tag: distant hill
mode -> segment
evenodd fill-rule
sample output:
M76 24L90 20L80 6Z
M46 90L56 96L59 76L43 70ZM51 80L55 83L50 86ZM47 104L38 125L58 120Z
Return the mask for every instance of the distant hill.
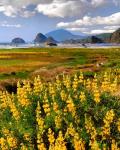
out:
M90 36L84 39L83 40L84 43L94 43L92 44L97 43L103 43L103 40L102 39L95 36Z
M95 36L97 37L104 41L104 42L113 43L120 43L120 28L115 31L116 32L110 33L105 33L97 35Z
M110 42L113 43L120 43L120 28L118 29L114 32L111 34L110 38Z
M14 38L11 43L14 44L25 44L25 41L21 38L17 37L19 38Z
M118 29L114 32L112 33L108 33L98 34L94 36L91 36L85 37L82 39L74 39L66 40L62 43L78 44L79 43L120 43L120 28Z
M102 40L107 42L110 37L111 37L112 33L102 33L104 34L100 34L96 35L96 37L101 39Z
M48 37L52 37L57 41L61 42L62 41L73 39L82 39L83 37L84 36L76 35L75 35L68 31L63 29L58 29L60 30L55 30L50 32L45 35Z
M47 38L46 36L41 33L38 33L35 38L34 41L34 43L42 43L46 42Z
M103 43L103 40L95 36L89 36L83 39L79 39L75 40L72 39L64 41L63 43L68 44L68 43L73 44L86 43L94 43L92 44L97 43Z

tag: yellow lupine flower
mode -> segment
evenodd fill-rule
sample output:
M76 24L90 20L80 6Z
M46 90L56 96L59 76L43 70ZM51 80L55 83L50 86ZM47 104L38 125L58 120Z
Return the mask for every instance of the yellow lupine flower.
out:
M9 94L6 92L1 92L0 95L0 102L1 100L0 108L2 109L6 109L8 106L8 100Z
M86 99L85 93L83 92L81 92L79 97L81 102L84 102Z
M79 79L78 83L79 82L81 85L83 83L84 77L82 72L80 72Z
M37 146L38 150L46 150L46 148L42 138L39 140L39 141Z
M69 135L74 137L76 133L75 128L74 129L72 122L67 129L65 136L65 137L69 137Z
M55 116L55 122L56 128L59 128L57 129L61 128L61 125L62 119L60 115L56 115L58 116Z
M98 103L100 102L100 94L98 90L97 89L93 91L94 99L95 102Z
M90 142L91 150L100 150L98 143L95 139L94 141L91 140Z
M64 85L67 89L69 91L71 87L71 81L69 76L67 75L68 76L63 76L63 81Z
M85 83L86 88L89 90L91 89L91 83L90 79L87 79Z
M111 150L120 150L120 148L118 148L118 146L114 139L112 139Z
M28 150L28 147L22 143L19 145L21 145L20 150Z
M64 101L66 101L67 95L63 89L60 93L61 99Z
M62 132L63 131L59 131L59 134L55 142L55 150L62 150L60 149L64 150L67 150L65 140L64 142L64 138Z
M109 134L110 136L110 125L112 122L114 118L115 114L113 110L112 109L108 111L107 112L105 118L103 119L104 125L102 128L102 132L103 138L106 138Z
M76 91L78 86L78 78L76 74L74 76L74 80L72 84L73 90Z
M34 81L34 85L33 92L37 95L39 95L42 90L43 90L44 86L41 81L40 76L36 77L35 77Z
M89 133L91 137L91 140L95 141L97 134L96 130L92 122L92 121L91 117L89 117L85 115L85 127L87 131L87 133Z
M50 128L48 130L48 139L50 143L50 144L54 144L55 141L54 134Z
M25 107L30 105L31 103L29 99L28 98L28 94L30 94L31 90L30 84L31 83L27 82L28 85L23 85L25 86L21 87L21 85L18 81L17 88L17 96L18 100L22 107ZM26 83L24 80L24 84Z
M73 117L74 116L76 112L75 111L75 106L72 99L70 95L69 95L67 100L66 103L67 103L67 107L68 111L72 113Z
M8 150L8 147L6 139L5 140L2 136L0 139L0 146L1 150Z
M85 142L81 139L80 139L78 134L76 133L74 137L74 141L73 139L74 143L74 149L77 150L85 150Z
M12 149L13 147L13 149L17 148L17 143L18 145L17 141L18 142L16 138L11 136L7 136L7 142L10 148Z

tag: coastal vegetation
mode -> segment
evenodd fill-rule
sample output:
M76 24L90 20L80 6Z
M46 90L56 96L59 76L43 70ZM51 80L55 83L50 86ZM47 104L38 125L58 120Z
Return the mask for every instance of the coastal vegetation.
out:
M3 150L80 150L120 150L120 56L120 48L79 48L36 48L20 49L14 48L16 49L2 50L0 52L0 85L1 89L0 94L0 149Z
M98 72L104 70L108 68L119 68L120 66L120 48L25 48L21 49L17 48L13 49L6 49L0 50L0 76L5 79L10 78L14 76L15 77L16 73L21 72L29 72L28 77L30 76L29 75L37 70L41 70L39 69L42 68L49 70L60 67L62 67L68 70L69 71L75 71L79 70L91 72Z
M0 92L0 146L1 150L10 150L8 149L17 150L48 150L46 149L53 150L90 150L110 150L118 150L120 147L120 99L117 94L119 89L118 87L120 80L120 70L110 71L105 73L98 76L94 75L92 79L84 77L83 73L81 72L71 75L64 75L56 76L55 80L50 82L43 82L39 76L35 78L33 82L26 80L17 83L17 92L11 94L5 91Z

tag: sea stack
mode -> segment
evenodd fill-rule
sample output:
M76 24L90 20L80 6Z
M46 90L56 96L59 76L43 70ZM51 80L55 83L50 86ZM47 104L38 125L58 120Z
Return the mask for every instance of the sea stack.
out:
M25 44L25 41L21 38L17 37L19 38L14 38L11 43L14 44Z
M38 44L41 43L45 43L47 39L47 37L41 33L38 33L34 41L34 43Z

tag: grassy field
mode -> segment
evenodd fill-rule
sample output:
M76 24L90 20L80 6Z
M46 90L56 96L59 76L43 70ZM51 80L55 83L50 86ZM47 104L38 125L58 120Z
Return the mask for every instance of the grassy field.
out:
M0 78L1 80L15 77L18 78L23 76L23 78L28 76L35 71L40 69L41 68L48 69L50 70L55 68L62 67L69 70L78 70L80 69L88 71L98 71L103 70L107 68L120 68L120 48L99 49L83 49L73 48L69 49L65 48L37 48L19 49L15 48L17 49L5 50L0 50Z
M40 75L43 79L49 81L56 77L55 76L63 73L66 74L72 74L81 70L86 76L91 77L96 73L102 72L103 71L107 69L113 69L120 68L120 48L101 48L97 49L83 48L24 48L18 49L20 48L15 48L13 49L1 49L0 52L0 89L6 89L6 86L12 86L12 90L16 85L17 81L23 79L34 79L35 76Z
M92 76L95 74L93 73L98 73L107 69L113 69L120 68L120 48L99 48L95 49L85 48L32 48L20 49L16 48L14 49L1 49L0 52L0 89L5 89L3 88L7 85L13 86L16 85L17 81L21 79L33 79L35 76L40 75L43 79L48 81L53 79L55 76L63 73L68 74L72 74L81 70L87 76Z

